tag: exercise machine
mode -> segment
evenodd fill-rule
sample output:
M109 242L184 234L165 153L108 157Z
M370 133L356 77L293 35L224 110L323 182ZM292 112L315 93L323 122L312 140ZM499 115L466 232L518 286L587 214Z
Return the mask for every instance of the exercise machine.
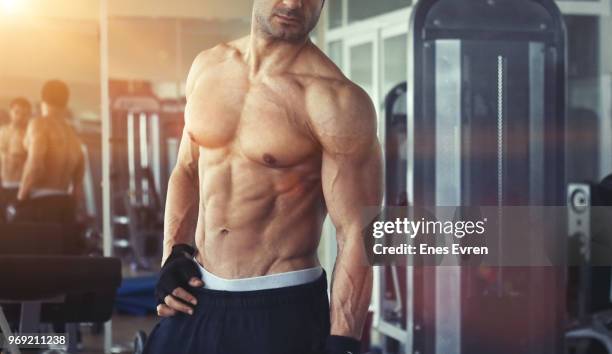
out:
M5 337L11 335L9 321L19 322L19 333L40 333L41 323L59 323L105 322L111 318L115 290L119 285L121 277L121 267L118 259L68 256L19 255L21 256L0 256L0 300L0 327ZM76 327L72 326L68 331L68 340L65 348L71 353L76 353ZM18 315L12 315L2 310L8 304L17 304L20 308ZM9 353L20 354L20 350L15 346L9 346Z
M176 161L178 146L182 132L185 100L160 100L153 94L149 83L135 83L115 82L113 86L112 113L112 161L113 171L112 178L113 202L114 242L115 248L119 253L132 258L131 265L134 270L154 270L161 259L163 232L163 208L168 179Z
M68 226L56 224L0 224L0 308L0 329L5 338L12 333L10 323L16 324L19 333L24 334L40 333L43 325L54 324L66 325L68 339L65 349L72 353L77 351L78 323L102 323L108 321L111 317L116 290L121 282L121 269L120 260L113 258L91 257L79 256L81 249L78 233L71 233ZM19 348L10 345L8 349L11 354L20 354Z
M405 152L407 164L403 174L387 176L387 183L393 178L397 186L387 186L385 198L387 205L403 204L405 184L405 205L433 210L438 207L485 206L502 209L509 206L561 206L565 204L565 127L566 107L565 32L561 14L552 0L422 0L414 6L410 25L406 128L388 119L386 131L402 130L397 135L406 134ZM407 266L405 276L388 266L380 292L392 294L396 305L389 314L383 305L377 330L386 338L385 353L434 353L438 354L481 353L560 353L564 346L564 309L565 269L560 267L504 267L503 263L486 267L471 267L458 257L445 266ZM512 235L498 234L495 242L497 254L501 255L515 240ZM401 172L402 156L386 150L387 164L396 164L395 170ZM537 242L537 235L528 235L529 242ZM389 156L399 156L395 162L389 161ZM556 230L562 240L563 230Z
M599 183L570 183L567 190L568 216L567 220L569 245L568 250L569 275L568 280L568 305L569 323L566 335L568 346L568 353L579 354L612 353L612 237L610 233L612 216L612 174Z

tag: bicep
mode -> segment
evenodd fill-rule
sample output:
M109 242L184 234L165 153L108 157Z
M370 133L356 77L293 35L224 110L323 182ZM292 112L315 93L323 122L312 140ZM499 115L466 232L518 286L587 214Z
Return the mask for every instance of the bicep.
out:
M374 139L371 146L358 154L335 154L323 152L322 181L323 191L329 215L336 228L348 228L352 227L363 228L368 221L363 218L367 215L367 208L376 208L380 206L382 191L382 163L381 152L378 141Z
M350 85L342 89L336 90L334 99L322 101L323 109L317 110L318 114L315 127L323 150L322 173L323 190L329 214L333 222L337 228L354 227L362 227L365 208L370 207L379 208L381 203L382 187L382 159L380 146L376 134L376 113L372 102L364 91L354 86Z
M193 143L187 132L187 128L184 128L180 142L178 155L176 164L175 171L179 170L189 172L189 174L193 176L197 176L198 171L199 149L197 145Z

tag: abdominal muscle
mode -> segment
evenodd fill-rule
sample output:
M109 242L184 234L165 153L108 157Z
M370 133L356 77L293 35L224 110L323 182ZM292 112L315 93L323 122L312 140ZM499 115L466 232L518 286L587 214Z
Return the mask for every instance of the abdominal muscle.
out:
M320 169L314 161L293 168L273 169L242 157L236 157L228 161L206 164L204 177L200 181L200 208L196 236L196 243L199 252L197 258L200 264L210 272L220 277L231 279L254 277L316 267L319 263L316 254L325 213L320 180Z

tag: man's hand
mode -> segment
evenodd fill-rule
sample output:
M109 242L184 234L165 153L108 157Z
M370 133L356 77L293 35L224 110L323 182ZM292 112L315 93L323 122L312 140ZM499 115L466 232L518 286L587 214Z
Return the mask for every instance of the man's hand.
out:
M158 302L157 311L159 316L164 317L168 317L173 316L180 312L188 314L193 314L193 307L197 305L197 299L186 289L201 287L204 285L201 279L201 273L193 259L195 251L192 247L184 244L174 245L170 255L164 264L160 272L159 280L155 290L155 295Z

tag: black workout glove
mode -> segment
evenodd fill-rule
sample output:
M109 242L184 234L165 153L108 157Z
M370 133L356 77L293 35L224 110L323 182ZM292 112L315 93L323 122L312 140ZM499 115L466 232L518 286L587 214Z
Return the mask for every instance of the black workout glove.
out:
M173 246L171 253L161 268L158 282L155 289L155 296L158 304L163 304L166 296L171 295L174 290L179 287L189 292L190 286L188 281L192 278L196 278L201 279L202 275L193 258L196 251L193 247L185 244L178 244Z
M330 335L327 339L324 354L361 354L361 344L359 340L350 337Z

